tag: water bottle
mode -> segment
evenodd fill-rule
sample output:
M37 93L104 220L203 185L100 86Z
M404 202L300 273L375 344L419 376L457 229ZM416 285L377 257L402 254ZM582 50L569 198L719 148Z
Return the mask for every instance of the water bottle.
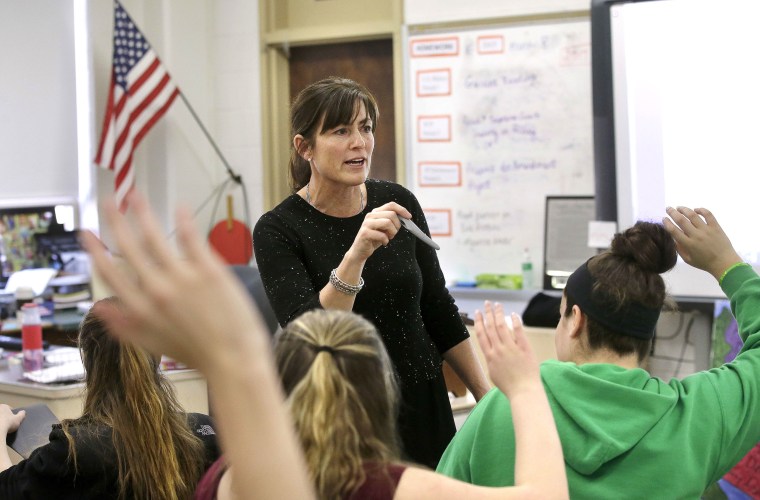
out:
M43 368L43 348L42 329L39 306L34 303L25 303L22 308L22 345L23 367L24 372L39 370Z
M522 275L522 288L528 290L533 289L533 269L532 262L530 257L529 250L525 248L523 257L523 261L521 265Z

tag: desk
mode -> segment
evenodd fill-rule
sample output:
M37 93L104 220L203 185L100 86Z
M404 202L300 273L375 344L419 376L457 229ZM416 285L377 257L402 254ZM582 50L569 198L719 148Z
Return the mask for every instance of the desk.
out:
M69 384L40 384L22 379L22 372L21 365L12 361L9 363L3 362L0 368L0 402L15 407L38 403L45 403L59 419L74 418L81 416L85 387L84 382ZM186 411L208 414L208 399L206 383L202 375L195 370L172 370L165 372L176 392L179 402Z
M72 384L50 385L36 383L21 379L22 369L19 363L3 361L0 367L0 403L7 404L13 408L38 403L45 403L59 420L81 416L84 399L85 384L81 382ZM183 370L172 370L165 372L175 390L179 402L186 411L208 414L208 395L206 381L198 371L187 369ZM13 463L17 463L20 457L8 447Z
M533 296L543 290L515 290L497 289L461 287L450 287L449 292L455 300L456 304L460 311L468 314L470 318L474 318L474 314L475 310L483 310L483 305L485 300L501 303L504 307L506 313L516 312L521 315L527 304ZM543 292L552 295L561 296L561 291L545 291Z

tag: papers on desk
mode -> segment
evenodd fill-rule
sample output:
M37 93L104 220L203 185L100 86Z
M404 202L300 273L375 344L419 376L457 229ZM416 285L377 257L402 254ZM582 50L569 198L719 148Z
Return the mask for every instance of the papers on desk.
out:
M28 372L24 372L24 377L35 382L47 384L53 383L70 382L80 381L84 379L85 371L81 361L79 362L70 362L33 371Z
M81 355L79 349L76 347L55 347L44 352L44 361L46 365L57 365L77 361L81 363Z
M47 384L51 383L74 382L83 380L85 375L85 371L78 348L70 347L62 347L60 348L52 349L44 353L45 361L46 366L42 369L23 373L24 378L35 382Z

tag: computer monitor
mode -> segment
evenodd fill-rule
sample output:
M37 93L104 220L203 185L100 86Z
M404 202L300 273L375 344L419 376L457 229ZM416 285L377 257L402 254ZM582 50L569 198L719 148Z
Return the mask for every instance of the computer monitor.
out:
M0 206L0 280L4 284L12 273L24 269L50 267L53 250L57 249L66 241L68 250L73 249L71 240L76 224L74 203L51 203L31 206Z
M588 247L589 222L595 220L595 200L593 196L547 196L545 212L544 265L543 285L545 290L553 290L564 289L568 277L581 265L588 259L596 254L596 249Z

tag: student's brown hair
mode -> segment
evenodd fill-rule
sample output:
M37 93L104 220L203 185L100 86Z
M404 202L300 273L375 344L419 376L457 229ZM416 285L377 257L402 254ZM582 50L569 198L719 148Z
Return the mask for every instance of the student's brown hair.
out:
M350 79L333 76L313 83L303 89L292 102L290 115L291 127L291 139L300 133L304 138L302 148L307 148L314 144L317 135L337 126L352 123L358 112L357 102L363 102L374 134L379 118L379 110L375 98L366 87ZM291 143L291 155L289 164L290 182L293 192L297 191L308 183L311 175L310 165Z
M76 436L82 437L90 433L94 435L106 428L111 434L117 459L119 494L120 498L180 499L190 498L204 470L205 450L202 442L189 428L187 418L168 381L159 371L159 361L148 353L127 343L120 342L108 333L106 326L97 313L104 308L120 308L120 301L113 296L99 301L91 308L80 325L78 341L86 374L86 393L82 417L63 421L62 427L69 444L69 458L76 469Z
M341 498L353 492L365 479L364 467L365 463L385 464L397 459L399 452L396 425L398 414L398 390L394 372L385 348L374 327L368 321L353 313L336 310L314 310L297 317L278 335L275 348L276 361L298 435L303 446L308 467L320 498L327 499Z
M675 307L673 301L668 297L666 287L661 274L673 268L677 259L677 254L674 241L661 224L644 221L640 221L624 232L615 235L611 244L610 249L588 260L588 269L595 281L594 292L601 294L620 309L630 302L638 303L645 307L657 309L669 309ZM652 344L652 340L625 335L602 325L586 314L588 337L588 347L592 350L606 348L620 355L636 354L640 364L648 357ZM565 316L570 316L576 301L566 290L566 301Z

